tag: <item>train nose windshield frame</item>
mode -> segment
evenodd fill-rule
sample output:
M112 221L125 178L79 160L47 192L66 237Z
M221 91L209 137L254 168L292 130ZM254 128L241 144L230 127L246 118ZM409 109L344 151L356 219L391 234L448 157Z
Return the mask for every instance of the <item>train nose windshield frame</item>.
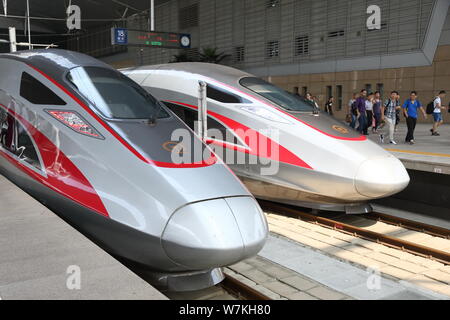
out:
M279 106L288 111L297 112L315 112L315 107L300 97L294 95L263 80L259 78L253 77L245 77L240 80L240 84L244 87L250 90L274 103Z
M136 83L127 77L116 71L100 67L76 67L68 73L67 78L75 87L79 92L83 96L106 118L113 120L153 120L171 117L168 113L164 110L161 103L143 89Z

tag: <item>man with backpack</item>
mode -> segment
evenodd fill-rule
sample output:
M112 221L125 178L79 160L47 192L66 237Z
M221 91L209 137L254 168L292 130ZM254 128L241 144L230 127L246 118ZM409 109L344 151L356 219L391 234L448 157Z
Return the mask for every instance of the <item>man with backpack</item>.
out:
M395 145L397 144L394 139L396 120L397 110L401 109L398 100L399 95L397 91L392 91L389 99L385 103L382 109L382 121L384 121L388 127L389 135L389 139L390 139L389 143ZM382 133L380 136L381 143L384 143L384 136Z
M403 107L403 112L407 122L408 132L406 137L405 142L412 145L415 143L414 138L414 132L416 127L418 114L418 110L420 109L426 120L428 118L426 113L419 100L417 100L417 91L412 91L409 99L404 102Z
M427 113L428 113L432 110L433 110L432 114L433 114L434 121L433 128L430 130L432 134L432 136L440 136L440 135L437 130L443 123L442 110L444 110L447 108L442 104L442 99L444 99L446 95L446 91L440 91L438 96L434 99L434 101L427 106Z

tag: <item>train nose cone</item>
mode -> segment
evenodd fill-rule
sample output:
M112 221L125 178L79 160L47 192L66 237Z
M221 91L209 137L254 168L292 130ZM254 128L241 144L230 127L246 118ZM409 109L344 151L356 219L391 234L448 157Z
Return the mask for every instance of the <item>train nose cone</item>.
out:
M262 249L268 234L268 229L265 217L256 201L250 197L238 197L205 201L187 205L176 212L170 219L162 236L162 245L167 254L174 262L194 270L201 270L230 265L246 258L254 256Z
M360 167L355 179L355 186L358 192L365 197L374 198L386 197L402 191L407 187L410 181L410 178L403 164L396 158L392 156L392 157L377 158L365 161Z

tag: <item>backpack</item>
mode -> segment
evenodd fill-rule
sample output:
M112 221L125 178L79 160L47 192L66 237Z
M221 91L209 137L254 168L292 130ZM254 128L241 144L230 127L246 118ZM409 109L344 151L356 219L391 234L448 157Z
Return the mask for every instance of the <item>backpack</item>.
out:
M391 105L391 101L389 98L387 103L385 103L384 117L385 116L387 116L388 110L388 109Z
M426 110L426 114L430 115L434 113L434 109L435 109L434 105L434 101L430 102L427 106Z
M357 114L357 100L356 100L352 103L351 108L351 113L356 116L357 116L358 112Z

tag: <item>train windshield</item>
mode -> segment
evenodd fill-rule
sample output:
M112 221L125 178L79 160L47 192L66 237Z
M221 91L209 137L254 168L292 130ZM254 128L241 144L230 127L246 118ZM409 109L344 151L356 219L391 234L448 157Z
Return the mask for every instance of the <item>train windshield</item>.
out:
M169 115L161 106L159 102L136 83L127 77L120 73L106 68L96 67L78 67L71 70L68 76L68 80L106 117L110 119L120 119L124 120L137 119L156 119L169 117Z
M296 96L277 87L259 78L253 77L247 77L240 80L240 84L244 87L271 101L276 104L289 111L302 112L313 112L315 107L305 101L300 97Z

